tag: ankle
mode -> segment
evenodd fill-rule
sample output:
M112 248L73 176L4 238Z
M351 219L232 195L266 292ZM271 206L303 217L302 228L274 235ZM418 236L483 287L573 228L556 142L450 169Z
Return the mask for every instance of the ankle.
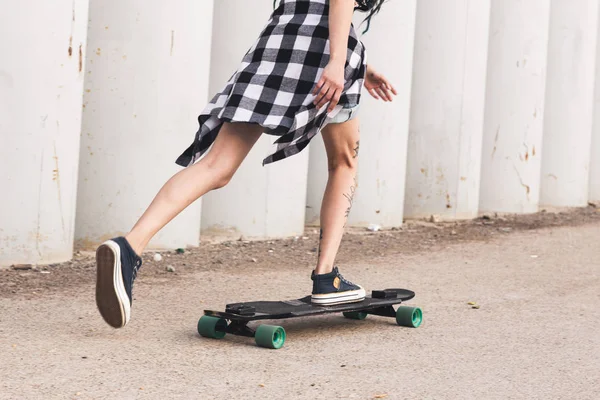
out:
M317 265L317 267L315 269L315 275L325 275L331 273L333 270L333 265L328 265L325 264L321 265Z
M141 241L135 238L135 236L130 233L125 236L125 238L131 247L140 258L145 248L145 244Z

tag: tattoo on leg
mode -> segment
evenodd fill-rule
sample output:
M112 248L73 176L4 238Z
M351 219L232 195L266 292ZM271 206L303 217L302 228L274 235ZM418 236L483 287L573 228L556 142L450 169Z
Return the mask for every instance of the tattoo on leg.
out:
M356 141L356 147L352 150L354 150L354 154L353 159L357 158L359 153L360 141L358 141L360 140Z
M348 194L343 194L346 199L348 200L349 204L345 214L346 219L349 216L351 208L353 204L354 196L356 191L357 183L356 177L354 177L354 183L350 188L350 193Z

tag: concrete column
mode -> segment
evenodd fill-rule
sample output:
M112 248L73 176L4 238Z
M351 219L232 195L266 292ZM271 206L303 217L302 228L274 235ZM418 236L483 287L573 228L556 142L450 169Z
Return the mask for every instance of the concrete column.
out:
M480 172L487 62L490 0L423 0L418 2L410 132L409 138L405 216L410 217L422 217L434 214L447 219L469 219L478 216Z
M87 0L58 0L50 2L41 0L22 0L4 3L0 15L0 185L3 194L0 203L0 267L16 263L49 263L65 261L72 257L82 100L88 12Z
M485 116L481 174L480 212L496 212L529 213L538 211L539 202L542 136L543 131L547 52L550 10L550 0L492 0Z
M91 247L108 238L127 232L141 215L166 180L181 168L174 164L175 159L190 145L197 129L197 117L207 98L212 12L212 1L177 0L173 2L154 0L92 0L90 6L89 52L86 76L77 221L77 240L82 247ZM165 248L196 246L199 242L200 202L187 209L156 236L149 246Z
M598 0L580 0L575 2L567 0L552 0L549 47L543 157L542 168L541 204L547 206L587 206L589 195L590 150L592 134L596 52L598 29Z
M229 237L270 238L300 235L304 229L306 186L306 179L308 164L308 150L285 160L262 167L262 161L274 148L272 144L276 137L263 134L227 187L208 194L203 199L202 235ZM229 78L238 67L244 55L256 40L267 22L273 10L273 2L269 0L258 0L250 2L246 0L220 0L215 2L210 87L210 96L221 90Z
M596 123L594 129L591 150L592 148L590 164L590 183L589 201L599 205L600 201L600 130ZM599 101L597 99L596 104L596 109L595 114L597 117L599 113L598 106Z
M391 104L375 100L364 89L359 116L361 123L361 135L358 180L359 185L349 219L349 225L362 226L372 223L387 227L401 226L403 219L407 145L413 60L416 0L385 2L381 13L373 17L371 28L362 39L367 49L368 61L373 67L387 76L397 89L398 95ZM327 162L322 140L318 137L311 145L308 194L307 199L307 224L318 224L321 202L327 179ZM358 32L362 32L366 25L359 25L366 15L356 12L355 25Z
M596 57L596 75L594 102L594 120L592 134L592 139L590 165L590 184L589 201L596 203L600 203L600 29L598 29L598 33Z

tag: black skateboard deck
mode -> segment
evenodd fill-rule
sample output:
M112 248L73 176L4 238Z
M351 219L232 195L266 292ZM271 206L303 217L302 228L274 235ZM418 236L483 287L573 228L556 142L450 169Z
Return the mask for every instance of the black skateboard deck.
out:
M396 318L397 323L402 326L417 327L422 323L422 312L419 308L411 307L399 307L395 310L394 306L411 299L415 296L414 292L404 289L386 289L374 291L363 300L359 302L335 305L311 305L311 296L287 301L261 301L227 304L225 311L204 310L204 316L198 321L198 331L201 336L213 338L223 338L226 333L250 337L255 337L257 344L262 347L275 348L281 348L285 339L285 332L281 326L260 325L253 329L247 325L252 321L271 319L282 319L312 316L333 313L342 313L346 318L362 320L369 314Z

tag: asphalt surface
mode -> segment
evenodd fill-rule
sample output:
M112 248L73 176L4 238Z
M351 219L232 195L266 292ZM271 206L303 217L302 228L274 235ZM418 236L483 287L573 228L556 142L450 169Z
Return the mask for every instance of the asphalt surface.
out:
M52 293L32 298L0 298L0 399L338 399L595 399L600 398L600 224L511 233L487 242L462 243L408 256L392 255L377 260L376 264L358 262L343 266L344 275L370 289L405 286L418 294L409 304L424 308L424 324L418 329L397 327L392 319L370 316L364 321L354 321L335 315L281 321L289 337L281 350L258 349L251 339L228 336L219 341L198 337L195 325L204 308L219 309L229 302L269 299L276 300L303 297L310 288L306 270L255 271L248 269L229 274L219 270L194 273L172 283L162 278L137 283L131 324L119 331L106 326L95 310L93 281L68 293ZM477 303L478 310L467 302Z

